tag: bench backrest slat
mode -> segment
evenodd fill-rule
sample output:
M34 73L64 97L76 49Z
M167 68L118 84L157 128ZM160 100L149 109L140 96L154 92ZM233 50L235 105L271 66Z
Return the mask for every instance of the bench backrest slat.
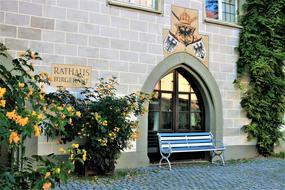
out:
M208 136L187 136L181 137L183 136L177 137L175 136L171 137L167 136L169 137L161 137L162 142L163 141L168 140L182 140L187 139L191 140L194 139L192 140L197 139L211 139L211 136L208 135Z

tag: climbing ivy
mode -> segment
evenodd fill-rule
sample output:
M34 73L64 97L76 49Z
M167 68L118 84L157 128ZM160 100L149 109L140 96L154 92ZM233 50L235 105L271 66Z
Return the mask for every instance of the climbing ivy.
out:
M239 58L237 62L237 77L234 83L239 84L243 76L249 76L249 82L241 99L241 106L247 113L247 117L252 121L243 127L249 138L254 137L257 139L257 149L260 154L265 155L270 155L274 149L274 144L278 143L283 134L280 131L280 127L283 123L285 108L285 59L285 0L247 0L243 8L245 13L241 18L241 28L240 39L238 48L239 54Z

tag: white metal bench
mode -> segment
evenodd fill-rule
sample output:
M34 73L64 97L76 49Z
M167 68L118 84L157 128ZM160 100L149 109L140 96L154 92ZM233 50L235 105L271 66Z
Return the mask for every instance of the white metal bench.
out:
M211 161L212 162L214 157L218 156L221 160L223 165L225 165L224 157L223 152L226 149L221 141L215 141L211 132L191 132L189 133L159 133L157 134L158 136L160 153L162 157L159 163L159 167L161 167L161 162L165 159L168 163L170 169L171 169L171 165L169 159L170 155L173 153L198 152L205 151L210 151ZM219 146L217 146L216 142L220 142Z

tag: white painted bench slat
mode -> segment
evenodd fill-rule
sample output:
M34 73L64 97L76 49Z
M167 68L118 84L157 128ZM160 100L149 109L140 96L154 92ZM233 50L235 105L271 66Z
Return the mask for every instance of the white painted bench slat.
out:
M162 135L161 139L162 141L167 140L183 140L187 139L191 140L198 139L211 139L211 137L209 136L195 136L191 137L193 136L189 137L188 136L184 137L174 137L176 136L172 137L163 137Z

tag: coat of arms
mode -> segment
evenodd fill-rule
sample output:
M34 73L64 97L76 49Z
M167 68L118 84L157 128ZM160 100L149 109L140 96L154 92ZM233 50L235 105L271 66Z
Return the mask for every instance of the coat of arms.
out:
M199 34L198 29L198 11L196 10L188 9L180 7L172 6L171 15L171 26L170 30L164 32L164 39L163 44L164 52L166 56L176 52L186 52L196 57L202 61L206 66L208 63L208 57L207 53L208 47L208 36Z

